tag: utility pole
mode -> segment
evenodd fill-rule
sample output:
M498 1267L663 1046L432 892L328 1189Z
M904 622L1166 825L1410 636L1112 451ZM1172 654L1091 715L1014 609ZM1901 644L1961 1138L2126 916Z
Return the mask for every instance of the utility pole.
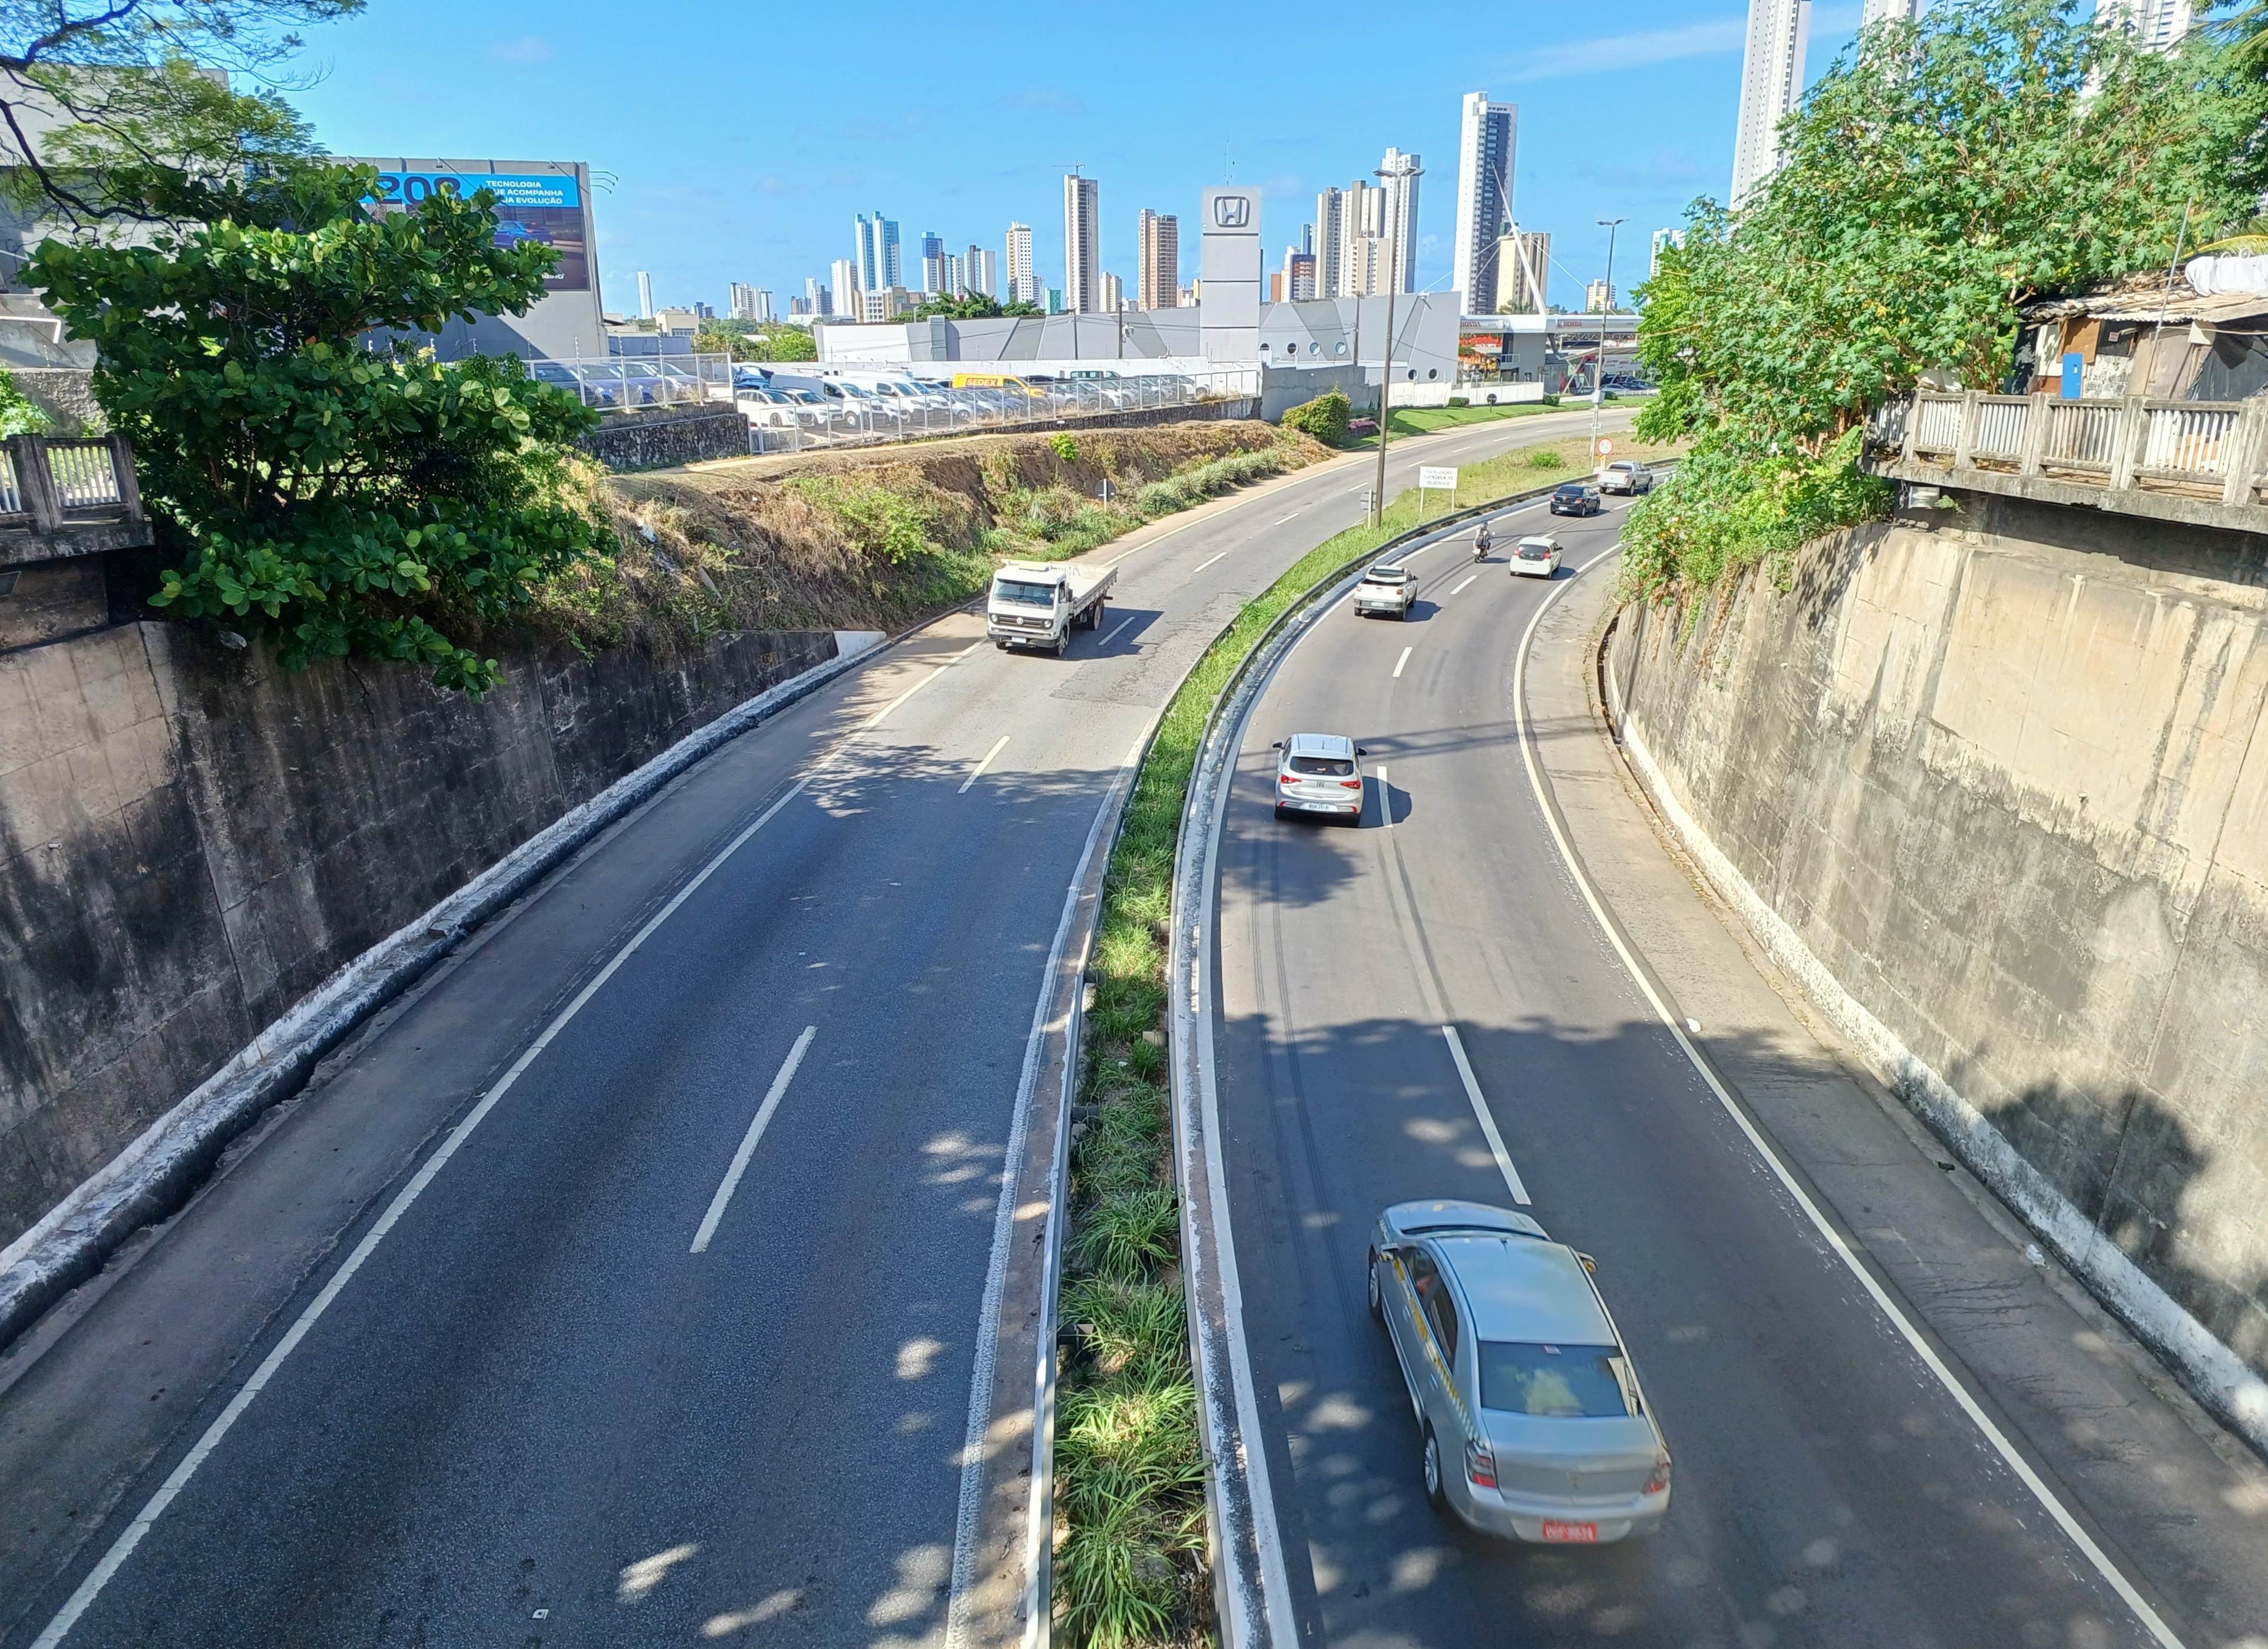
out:
M1605 301L1602 306L1598 350L1594 366L1594 385L1589 439L1589 454L1594 475L1597 471L1599 426L1603 394L1603 370L1607 340L1608 320L1613 306L1614 290L1612 280L1616 233L1622 218L1598 221L1601 225L1609 227L1609 243L1607 265Z
M1382 351L1381 381L1378 423L1379 443L1375 487L1373 493L1371 526L1381 527L1385 505L1386 460L1390 408L1390 378L1395 332L1395 301L1403 274L1399 254L1406 235L1397 231L1393 237L1393 247L1388 259L1389 266L1386 337ZM1422 169L1408 166L1406 158L1393 176L1405 179L1422 175ZM1390 175L1381 167L1373 172L1383 180Z

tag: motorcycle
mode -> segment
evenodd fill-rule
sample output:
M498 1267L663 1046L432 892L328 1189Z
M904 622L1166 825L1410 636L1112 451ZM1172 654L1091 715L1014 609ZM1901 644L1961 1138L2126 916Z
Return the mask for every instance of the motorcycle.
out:
M1477 534L1474 541L1473 560L1476 564L1486 560L1491 547L1491 539L1487 528L1484 525Z

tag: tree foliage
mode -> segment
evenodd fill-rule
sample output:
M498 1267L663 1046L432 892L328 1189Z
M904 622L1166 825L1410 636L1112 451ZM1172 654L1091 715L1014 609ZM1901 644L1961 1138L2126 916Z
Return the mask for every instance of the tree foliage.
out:
M599 531L563 495L568 445L597 421L571 395L531 380L516 357L440 362L406 342L374 344L372 334L439 331L451 319L526 312L557 254L538 242L497 247L493 196L433 196L413 213L374 211L370 169L299 163L252 180L188 180L212 219L134 247L45 243L26 277L77 335L99 347L92 388L107 416L135 442L144 490L179 562L150 600L180 616L220 618L271 641L287 668L342 653L424 663L438 685L481 693L498 671L441 628L504 620L526 602L534 585L593 548Z
M899 320L916 320L931 319L967 320L1039 317L1045 312L1031 303L1019 300L1006 303L982 293L969 293L956 297L941 295L929 297L898 317Z
M1687 240L1646 285L1639 356L1665 392L1640 423L1652 438L1691 435L1742 450L1817 453L1881 401L1934 371L1985 386L2007 372L2023 302L2169 261L2188 210L2190 245L2248 216L2263 180L2251 140L2264 110L2257 85L2228 73L2213 47L2170 55L2146 54L2061 0L1943 0L1918 22L1876 25L1815 84L1781 133L1785 162L1736 215L1705 200L1691 210Z
M275 89L276 77L303 44L294 26L331 21L361 11L364 0L0 0L0 183L15 204L81 224L152 218L184 197L153 193L148 185L156 171L196 180L304 156L313 148L311 132ZM220 70L261 88L247 94L212 70Z
M726 354L734 361L774 362L816 360L817 346L808 329L781 321L761 322L736 320L711 320L703 322L694 335L693 346L696 352Z
M1332 390L1312 401L1287 409L1278 421L1285 427L1304 431L1328 446L1341 446L1347 439L1351 408L1349 398L1343 391Z
M1784 163L1735 213L1705 199L1691 208L1683 247L1666 247L1644 297L1638 353L1663 393L1639 414L1643 438L1693 441L1696 457L1633 513L1631 573L1646 587L1698 582L1787 548L1789 532L1815 533L1882 512L1887 490L1858 483L1854 431L1873 409L1934 372L1973 386L1991 386L2008 372L2024 303L2169 263L2183 236L2191 247L2248 217L2266 178L2260 143L2268 97L2218 46L2199 40L2176 54L2147 54L2066 0L1941 0L1918 20L1872 26L1811 89L1780 132Z

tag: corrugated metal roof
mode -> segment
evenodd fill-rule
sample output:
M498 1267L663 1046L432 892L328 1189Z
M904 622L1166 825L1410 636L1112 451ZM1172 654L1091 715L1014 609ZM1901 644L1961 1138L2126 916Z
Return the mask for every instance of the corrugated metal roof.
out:
M2129 276L2092 293L2043 300L2025 306L2021 312L2024 320L2034 322L2084 318L2112 321L2202 321L2217 324L2268 314L2268 296L2242 293L2201 296L2177 273L2169 283L2164 272Z

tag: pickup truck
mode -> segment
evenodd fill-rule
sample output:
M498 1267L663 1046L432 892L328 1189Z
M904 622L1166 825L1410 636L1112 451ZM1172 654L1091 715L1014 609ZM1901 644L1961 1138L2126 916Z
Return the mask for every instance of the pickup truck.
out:
M1352 605L1358 616L1375 613L1389 613L1399 620L1406 620L1416 593L1415 574L1406 567L1381 563L1370 568L1354 590Z
M1016 646L1047 651L1060 657L1068 647L1072 627L1099 628L1115 578L1115 567L1092 568L1071 563L1008 562L997 570L987 601L987 634L1003 652Z

